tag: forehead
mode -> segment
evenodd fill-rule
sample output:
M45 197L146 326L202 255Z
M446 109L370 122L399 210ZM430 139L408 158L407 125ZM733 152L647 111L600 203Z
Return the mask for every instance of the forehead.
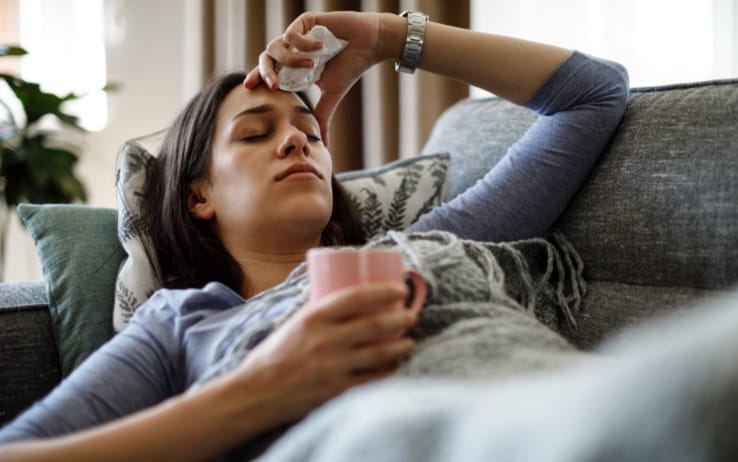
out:
M306 107L299 97L293 93L276 90L271 90L262 85L252 89L247 89L242 85L238 85L231 90L221 104L218 113L218 117L221 122L227 122L242 111L249 108L264 105L270 105L275 107L275 109L285 109L291 112L295 106L301 106Z

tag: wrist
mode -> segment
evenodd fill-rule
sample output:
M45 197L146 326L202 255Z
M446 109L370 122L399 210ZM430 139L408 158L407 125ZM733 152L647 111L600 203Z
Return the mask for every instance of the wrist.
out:
M395 14L387 13L383 13L380 19L379 42L379 62L388 60L395 61L400 59L404 49L407 32L407 19Z
M250 388L240 375L229 373L211 381L195 392L184 396L189 405L210 417L202 420L210 421L212 426L211 430L218 433L221 438L230 443L238 443L256 435L273 425L265 419L270 415L264 411L265 403L260 399L260 393Z

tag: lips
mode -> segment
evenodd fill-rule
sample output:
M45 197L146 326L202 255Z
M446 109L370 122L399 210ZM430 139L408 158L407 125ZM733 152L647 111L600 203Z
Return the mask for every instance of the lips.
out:
M288 167L280 172L275 176L275 181L280 181L289 176L293 174L298 173L306 172L314 174L318 179L323 179L323 175L313 166L307 163L298 163L293 164Z

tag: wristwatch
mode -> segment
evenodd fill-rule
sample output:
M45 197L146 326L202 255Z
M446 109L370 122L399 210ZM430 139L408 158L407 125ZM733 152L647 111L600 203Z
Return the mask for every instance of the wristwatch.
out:
M402 55L399 61L395 61L395 71L413 74L419 63L424 43L425 29L428 19L428 15L417 11L403 11L400 16L407 18L408 23L405 43Z

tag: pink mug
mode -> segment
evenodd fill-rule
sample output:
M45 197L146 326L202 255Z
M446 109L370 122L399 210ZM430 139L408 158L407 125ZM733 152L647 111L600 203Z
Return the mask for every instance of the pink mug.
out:
M410 295L405 303L405 308L418 314L422 308L426 298L427 288L425 281L417 271L403 267L402 254L399 250L383 248L325 247L310 249L307 254L307 267L309 283L309 301L314 301L336 290L367 282L406 282L410 287ZM378 310L402 308L400 303L378 308Z

